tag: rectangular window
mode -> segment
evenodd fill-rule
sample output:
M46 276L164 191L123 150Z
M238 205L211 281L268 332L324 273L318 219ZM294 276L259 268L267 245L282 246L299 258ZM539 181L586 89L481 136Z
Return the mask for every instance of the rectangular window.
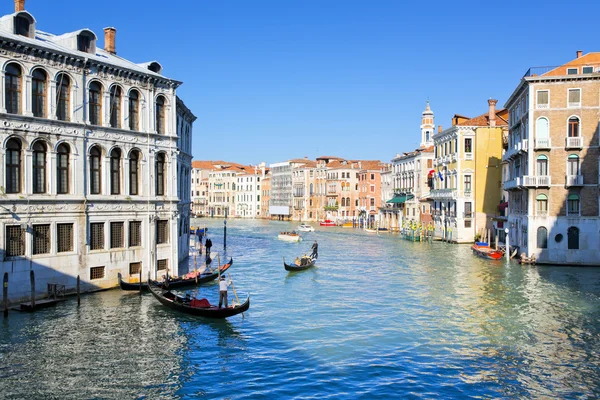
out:
M593 67L589 66L585 67L582 68L582 73L585 74L589 74L593 73Z
M139 274L141 270L142 264L141 262L137 262L133 263L130 263L129 268L129 274L132 275L137 275Z
M167 268L167 259L160 259L162 260L157 260L157 270L159 271L168 269Z
M57 224L57 253L65 252L69 252L73 251L73 224Z
M571 107L580 107L581 105L581 90L579 89L568 89L568 106Z
M578 73L578 68L567 68L567 74L569 75L573 75Z
M471 184L471 175L465 175L464 178L464 191L467 192L471 192L472 185Z
M370 177L371 180L374 180L375 178L375 174L371 174Z
M471 228L472 224L472 220L468 219L464 220L464 227L467 228Z
M548 108L549 104L549 91L547 90L539 90L541 91L537 91L537 108Z
M141 221L131 221L129 224L129 246L132 247L141 246Z
M467 218L471 218L473 217L472 208L472 203L470 202L465 202L464 207L464 217Z
M33 255L42 254L46 254L50 253L50 224L45 224L43 225L33 225Z
M104 223L90 223L90 250L99 250L104 249Z
M21 256L25 256L25 229L18 225L13 225L11 226L6 226L6 243L5 248L7 257Z
M168 243L168 221L166 220L158 220L156 223L156 242L157 244L161 244Z
M375 187L376 186L372 185L370 187L370 192L373 193L375 192Z
M105 275L105 267L103 266L99 266L101 267L94 267L90 268L90 280L103 279Z
M111 222L110 225L111 234L110 239L110 248L120 248L124 247L124 242L123 238L124 234L124 222Z
M375 206L375 200L376 199L372 198L370 200L370 206Z
M464 148L465 153L471 153L472 151L472 138L465 138L464 144L465 146L465 150Z

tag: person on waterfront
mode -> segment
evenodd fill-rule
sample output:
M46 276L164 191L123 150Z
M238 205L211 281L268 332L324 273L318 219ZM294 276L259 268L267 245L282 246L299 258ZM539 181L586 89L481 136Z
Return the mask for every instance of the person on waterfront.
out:
M219 287L219 303L218 307L221 308L224 300L225 308L229 307L228 306L228 298L227 296L228 292L228 288L231 283L231 280L225 280L225 276L221 274L220 278Z
M205 243L206 251L206 257L210 257L210 250L212 246L212 242L211 239L207 238L206 239Z
M316 240L315 240L311 248L312 250L311 256L310 257L314 259L318 258L318 245Z

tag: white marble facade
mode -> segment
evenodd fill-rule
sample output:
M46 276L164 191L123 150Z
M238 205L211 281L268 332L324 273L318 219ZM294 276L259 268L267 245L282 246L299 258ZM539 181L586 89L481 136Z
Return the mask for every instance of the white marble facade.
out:
M24 10L0 18L0 244L0 273L9 275L9 300L16 301L28 297L30 292L30 270L35 272L37 296L45 294L48 282L65 285L67 290L74 290L77 275L81 278L82 290L87 291L116 286L119 271L125 278L137 277L140 264L144 279L177 270L180 261L187 257L189 241L191 146L193 115L175 94L180 82L164 77L157 62L137 64L116 56L113 39L111 52L96 47L96 34L86 29L58 36L36 30L34 17ZM115 29L107 28L105 36L111 31L114 39Z

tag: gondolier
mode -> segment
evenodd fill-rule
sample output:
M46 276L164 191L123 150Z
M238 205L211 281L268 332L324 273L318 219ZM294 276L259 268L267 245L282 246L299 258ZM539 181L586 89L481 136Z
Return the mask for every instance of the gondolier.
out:
M315 240L311 248L312 249L311 258L316 259L318 258L318 245L316 240Z
M228 287L231 283L231 280L227 280L226 281L225 276L221 275L219 285L219 303L218 307L221 308L224 299L225 307L226 309L228 306L228 296L227 298L228 291Z

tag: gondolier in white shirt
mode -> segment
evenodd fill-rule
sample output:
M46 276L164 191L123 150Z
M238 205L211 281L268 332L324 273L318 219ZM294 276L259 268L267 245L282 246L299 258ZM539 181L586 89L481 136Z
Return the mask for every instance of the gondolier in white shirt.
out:
M226 309L228 306L228 288L231 283L231 280L226 280L224 275L220 275L219 288L219 303L218 307L220 308L222 307L223 299L224 301Z

